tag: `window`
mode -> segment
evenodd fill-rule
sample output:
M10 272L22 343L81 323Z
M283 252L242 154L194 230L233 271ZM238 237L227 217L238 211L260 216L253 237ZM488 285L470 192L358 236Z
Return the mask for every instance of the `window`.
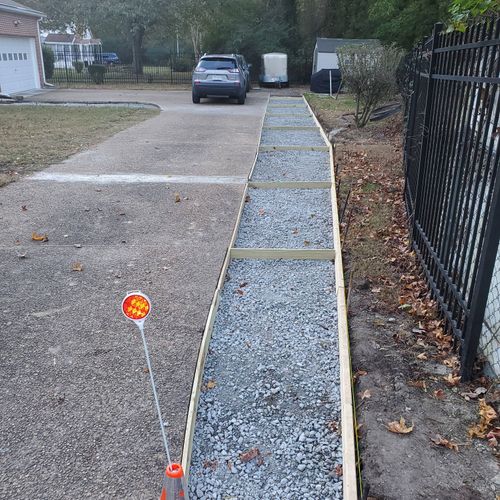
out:
M13 60L13 56L12 53L8 53L8 58L11 62Z
M235 59L223 58L205 58L200 61L197 68L203 68L206 70L220 70L233 69L237 67Z
M13 54L14 60L18 60L18 54L16 53Z
M20 53L18 54L19 60L23 60L23 58L22 53Z
M5 53L2 54L2 58L5 62L7 59L7 54Z
M26 60L29 59L27 57L27 53L23 53L23 57L25 61Z

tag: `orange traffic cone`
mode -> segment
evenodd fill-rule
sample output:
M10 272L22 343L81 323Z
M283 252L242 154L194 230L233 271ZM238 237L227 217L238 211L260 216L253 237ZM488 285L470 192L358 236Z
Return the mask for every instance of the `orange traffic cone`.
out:
M188 500L188 495L185 486L185 480L182 466L176 463L172 463L167 466L165 473L160 500L176 500L180 499L184 500Z

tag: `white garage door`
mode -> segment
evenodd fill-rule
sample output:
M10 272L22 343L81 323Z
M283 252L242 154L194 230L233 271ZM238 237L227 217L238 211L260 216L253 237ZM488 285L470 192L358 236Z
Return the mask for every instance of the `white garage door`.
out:
M40 80L37 65L35 43L35 39L26 37L12 37L0 36L0 87L1 93L8 94L39 88L40 88Z

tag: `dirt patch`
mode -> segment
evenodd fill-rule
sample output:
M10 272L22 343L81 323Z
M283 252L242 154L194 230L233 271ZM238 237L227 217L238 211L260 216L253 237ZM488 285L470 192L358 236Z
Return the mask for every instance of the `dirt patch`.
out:
M422 498L457 499L498 498L500 479L497 462L498 450L493 439L471 439L468 430L480 420L480 399L494 412L500 395L491 380L478 376L473 384L459 384L458 363L451 336L445 331L408 244L407 218L403 199L402 142L402 117L396 116L358 130L350 122L350 112L322 100L310 101L327 131L334 130L342 236L344 244L346 280L349 284L349 317L356 396L362 484L365 498L394 500ZM391 422L399 422L402 417L410 431L404 435L388 431ZM499 422L493 417L487 427L490 431Z
M21 176L44 168L53 163L59 162L76 153L91 146L132 125L158 114L158 110L121 108L114 107L78 108L50 106L19 106L13 105L2 105L0 116L0 187L15 180Z

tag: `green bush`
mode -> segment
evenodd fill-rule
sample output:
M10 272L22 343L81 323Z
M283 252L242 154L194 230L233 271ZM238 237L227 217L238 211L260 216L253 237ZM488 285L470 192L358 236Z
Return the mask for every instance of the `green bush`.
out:
M92 79L96 84L100 84L104 83L104 76L106 71L106 67L105 65L97 64L93 64L88 66L88 71Z
M81 61L75 61L74 63L73 61L73 66L78 74L81 74L84 68L84 63Z
M184 58L180 58L178 59L173 59L172 62L172 67L173 71L180 72L188 72L192 71L192 70L195 65L194 61L190 59Z
M53 51L49 47L43 46L42 49L44 69L45 74L45 78L48 80L53 77L54 69L54 55Z

